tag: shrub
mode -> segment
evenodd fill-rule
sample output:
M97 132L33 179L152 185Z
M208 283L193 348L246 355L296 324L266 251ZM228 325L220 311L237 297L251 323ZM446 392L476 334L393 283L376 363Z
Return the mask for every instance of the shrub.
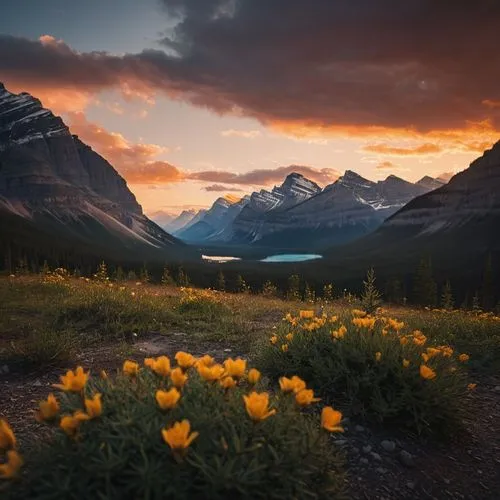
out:
M215 291L190 288L181 288L181 301L179 307L179 312L192 318L196 318L206 320L212 320L221 316L226 316L232 312L222 301L222 296Z
M255 370L247 371L243 360L226 360L224 366L215 364L208 355L197 360L187 353L177 353L178 368L171 370L169 358L145 359L146 369L131 361L124 362L123 373L114 378L92 379L80 368L61 377L63 392L40 404L38 419L50 422L56 429L52 440L24 457L27 468L20 481L9 483L5 498L15 499L44 498L88 498L215 499L234 498L239 499L340 498L343 480L338 453L329 447L327 430L337 432L339 414L330 408L323 410L321 430L317 417L301 409L314 401L311 391L303 390L300 398L292 392L273 395L263 392L264 386Z
M268 342L259 349L256 362L259 368L276 380L282 374L288 375L296 374L304 379L327 401L334 401L353 415L359 415L382 423L413 428L418 432L442 432L459 423L462 402L461 397L466 390L465 375L460 363L449 346L434 348L427 345L425 335L417 331L410 333L403 323L380 315L371 317L362 311L353 310L340 316L316 317L312 311L301 311L300 317L294 317L289 314ZM434 378L426 379L422 366L430 368L435 374Z

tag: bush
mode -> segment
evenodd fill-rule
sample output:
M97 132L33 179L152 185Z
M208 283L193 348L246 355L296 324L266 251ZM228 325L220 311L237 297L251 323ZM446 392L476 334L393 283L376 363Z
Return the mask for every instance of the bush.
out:
M231 314L231 310L223 302L223 296L216 291L190 288L181 288L181 299L178 312L193 319L202 319L208 321L216 319Z
M370 318L365 312L353 310L338 317L315 317L313 311L302 311L299 317L288 316L268 342L259 349L256 362L258 367L274 379L282 375L296 374L301 377L327 401L334 401L352 415L358 415L381 423L412 428L419 433L448 431L460 422L461 397L466 391L465 373L451 348L443 346L436 349L428 346L424 334L417 331L410 333L403 323L379 315Z
M318 426L317 417L301 410L292 394L262 395L264 387L256 371L246 372L244 361L226 361L224 366L215 364L208 356L196 361L196 367L186 368L195 361L189 354L179 353L175 357L183 367L171 372L168 357L144 361L150 368L140 369L136 363L125 361L123 373L114 378L88 379L81 368L61 378L67 390L41 404L38 418L50 421L57 428L52 440L25 457L25 472L20 481L12 482L6 492L6 499L50 498L81 499L87 498L214 499L234 498L239 499L339 498L344 480L337 451L330 449L327 432ZM254 391L269 399L269 406L256 404L244 403L244 397ZM174 424L188 420L190 426L188 434L173 436ZM177 425L179 432L187 423Z

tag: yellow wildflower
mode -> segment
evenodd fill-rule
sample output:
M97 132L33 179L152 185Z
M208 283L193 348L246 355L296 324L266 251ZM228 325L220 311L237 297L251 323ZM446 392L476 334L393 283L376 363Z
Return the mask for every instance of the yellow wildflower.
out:
M170 377L174 386L179 389L183 387L187 381L188 377L183 371L181 368L177 367L177 368L173 369L170 374Z
M404 322L399 322L398 320L389 318L387 321L387 325L390 329L391 328L397 332L404 328L405 324Z
M420 368L420 376L425 379L430 380L434 379L436 376L436 372L432 369L429 367L425 365L421 365Z
M61 418L60 424L59 424L61 428L68 436L73 437L77 434L79 428L82 421L88 420L91 418L86 414L81 411L82 410L78 410L72 415L66 415Z
M430 359L442 353L441 349L430 347L429 346L426 350L428 357L429 355L429 359Z
M298 393L306 388L306 384L299 376L294 376L290 378L285 377L281 377L279 380L280 387L283 392L293 392Z
M460 354L458 358L460 362L465 362L469 361L470 357L468 354Z
M301 319L310 319L314 318L314 311L310 310L300 310L300 311L299 315Z
M154 367L155 359L153 358L145 358L144 360L144 364L147 368L148 367L152 369L153 365Z
M408 337L404 336L403 336L399 338L400 344L402 345L406 345L408 342Z
M135 361L126 360L123 365L123 372L125 375L133 377L137 375L139 370L139 366L138 363L134 362Z
M158 375L162 377L166 377L170 374L171 368L170 361L168 357L166 356L160 356L155 360L151 368Z
M378 363L381 360L382 354L381 352L376 352L375 354L375 358Z
M442 352L443 356L447 357L451 357L454 351L453 350L450 346L441 346L440 348Z
M292 341L293 337L293 333L288 333L285 337L289 342Z
M7 461L0 465L0 478L5 479L10 479L16 476L23 464L23 460L18 452L14 450L8 450L7 453Z
M54 395L51 392L48 396L47 400L41 401L39 404L39 410L36 411L35 416L36 420L40 422L49 421L53 420L57 415L60 409L60 407Z
M9 425L6 420L0 419L0 450L7 450L11 448L15 448L16 444L16 439L14 433Z
M181 422L175 422L173 426L162 430L162 436L164 440L170 447L173 451L178 452L185 453L192 442L200 434L197 432L190 432L191 430L190 424L188 420L184 420Z
M279 338L275 335L274 335L270 337L270 341L273 345L277 343L278 339Z
M388 330L385 328L383 328L381 332L383 336L386 336L388 334Z
M404 368L405 368L409 367L410 363L411 362L407 359L403 359L402 364Z
M370 330L374 328L376 320L376 318L365 317L361 318L357 317L352 319L352 322L356 327L361 328L366 328Z
M248 395L243 396L247 412L251 419L255 421L261 421L276 413L275 409L269 410L269 393L261 393L253 392Z
M470 383L467 385L467 389L471 391L472 391L473 389L474 391L477 386L477 384L475 383Z
M244 376L246 369L246 360L239 358L235 360L229 358L224 361L224 365L226 372L228 376L236 378L240 378Z
M332 315L329 319L329 322L334 323L338 321L338 316L334 315L333 317Z
M237 383L235 379L234 378L230 376L227 376L222 379L219 382L221 386L225 389L229 389L235 387Z
M347 328L343 325L342 324L338 330L333 330L331 333L333 338L338 339L340 339L344 337L347 332Z
M172 409L176 406L181 396L180 392L174 387L167 391L159 390L156 391L155 398L157 402L159 407L163 410Z
M260 371L254 368L253 368L249 370L248 375L248 382L252 385L256 385L259 380L261 376L261 375Z
M184 369L187 369L191 367L195 364L196 360L191 354L182 351L180 351L175 354L175 359L180 367Z
M413 343L416 345L420 346L424 345L427 340L427 338L421 331L417 330L413 332Z
M283 344L281 345L281 349L283 352L287 352L288 350L288 344Z
M197 360L197 364L202 364L206 366L210 366L214 364L215 362L214 358L211 356L207 354L206 354Z
M198 365L197 370L200 376L204 379L208 381L215 381L221 379L225 373L224 367L219 364L215 364L214 366L208 367L204 365Z
M321 427L330 432L344 432L344 430L340 423L342 419L342 413L333 409L332 407L328 406L322 409L321 418Z
M351 312L353 316L357 317L362 318L367 316L367 312L362 310L357 309L353 309Z
M298 392L295 397L296 401L296 403L300 406L307 406L314 402L320 401L320 398L316 398L315 399L313 390L307 389L305 389Z
M421 356L424 362L427 362L429 360L429 356L425 353L422 353Z
M85 373L82 367L78 366L74 373L72 370L68 370L65 375L60 376L61 384L53 384L53 386L59 389L66 391L79 392L83 389L87 382L89 376L89 372Z
M85 399L85 408L88 415L91 419L98 417L102 414L101 394L97 392L92 399Z

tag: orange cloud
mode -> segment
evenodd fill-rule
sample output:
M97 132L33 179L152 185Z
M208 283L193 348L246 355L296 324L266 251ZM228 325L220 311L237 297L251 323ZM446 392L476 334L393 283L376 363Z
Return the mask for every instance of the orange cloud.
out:
M397 156L424 155L439 153L443 150L441 147L435 144L429 143L425 143L420 145L412 147L398 147L382 144L367 145L362 148L365 151L375 153Z
M261 136L261 132L257 130L240 130L228 129L230 130L225 130L220 133L224 137L237 137L251 139Z
M227 186L220 184L212 184L210 185L205 187L202 189L208 192L225 192L230 191L235 192L239 192L243 191L242 189L237 187Z

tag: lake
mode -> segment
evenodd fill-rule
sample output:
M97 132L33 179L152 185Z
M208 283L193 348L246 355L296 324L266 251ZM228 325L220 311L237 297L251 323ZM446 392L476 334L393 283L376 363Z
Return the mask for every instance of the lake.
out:
M274 255L268 256L263 259L259 259L259 262L274 263L283 263L302 262L312 260L321 259L323 255L315 254L278 254ZM224 263L233 261L244 260L254 260L252 259L243 259L239 257L227 256L212 256L202 255L202 259L209 262L219 263Z

